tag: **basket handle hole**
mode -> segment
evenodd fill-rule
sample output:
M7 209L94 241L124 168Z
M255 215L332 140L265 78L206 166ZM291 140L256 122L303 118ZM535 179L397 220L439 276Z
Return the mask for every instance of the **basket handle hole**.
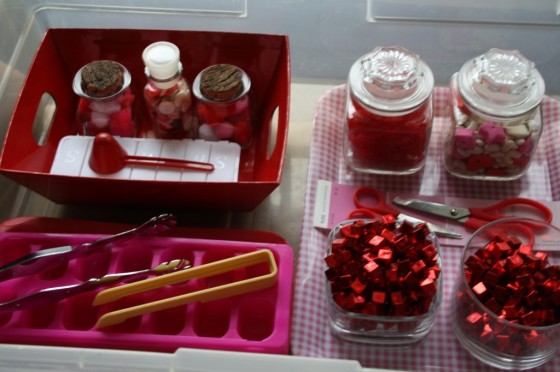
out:
M43 145L48 137L56 111L56 104L52 96L48 93L44 93L41 98L34 119L32 129L33 136L37 144Z
M275 148L277 140L278 127L279 117L279 108L277 107L276 106L270 120L268 146L267 159L270 159Z

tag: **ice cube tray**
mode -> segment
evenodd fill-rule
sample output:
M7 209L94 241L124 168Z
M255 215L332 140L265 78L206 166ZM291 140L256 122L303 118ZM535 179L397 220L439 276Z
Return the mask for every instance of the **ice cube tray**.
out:
M246 294L204 303L195 303L133 318L119 325L97 330L95 324L101 314L149 300L171 296L260 275L265 268L253 266L213 277L195 279L181 284L171 285L152 293L138 295L96 308L91 306L94 295L107 287L66 299L56 304L0 315L0 343L27 344L172 352L181 347L283 354L288 352L293 264L293 253L289 246L272 240L268 242L239 241L187 238L175 236L137 238L112 249L82 259L70 261L40 274L8 280L0 283L0 303L44 288L69 284L115 272L132 271L153 266L158 263L178 258L187 258L194 266L261 249L271 249L278 266L278 284L273 287ZM24 255L45 248L67 245L74 245L98 239L100 234L77 234L0 231L0 265Z
M241 150L239 144L223 141L212 142L208 141L187 139L179 140L164 140L152 138L115 138L129 155L134 155L196 161L201 162L210 162L216 168L210 173L205 172L161 167L127 166L114 174L102 175L93 171L88 163L92 149L94 137L90 136L66 136L60 140L53 162L50 173L69 176L111 178L116 179L174 181L196 182L236 182L238 178L240 154Z

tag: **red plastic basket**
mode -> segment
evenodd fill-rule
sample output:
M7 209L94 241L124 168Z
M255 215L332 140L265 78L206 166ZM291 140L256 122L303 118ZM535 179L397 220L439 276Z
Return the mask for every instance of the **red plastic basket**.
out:
M0 172L22 185L58 203L67 204L105 204L203 207L247 211L254 209L279 185L286 148L289 110L290 78L289 42L287 35L274 35L188 31L118 29L48 29L28 73L24 86L10 122L0 158ZM49 173L60 138L78 133L75 116L78 99L72 90L72 79L80 67L94 60L107 59L118 61L127 67L131 74L141 138L148 125L146 111L142 101L142 89L146 81L141 55L145 46L157 41L170 41L179 47L186 80L192 82L199 71L208 66L219 63L229 63L241 67L251 77L256 113L256 137L251 147L242 151L238 182L193 182L124 180L56 175ZM38 144L33 134L34 121L41 99L46 92L51 96L57 106L47 136L42 144ZM276 112L276 129L272 122ZM276 138L272 146L269 138Z

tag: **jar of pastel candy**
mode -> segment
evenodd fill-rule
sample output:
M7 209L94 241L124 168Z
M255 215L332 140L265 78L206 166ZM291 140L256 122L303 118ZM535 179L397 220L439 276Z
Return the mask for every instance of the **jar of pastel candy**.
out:
M542 131L540 104L544 96L545 88L544 81L532 62L515 50L492 49L487 52L467 62L451 78L447 113L445 117L443 158L445 167L450 174L461 178L483 180L514 180L523 176L527 171L534 156Z
M108 60L96 60L82 67L76 74L73 80L73 90L80 97L77 112L77 118L80 125L80 134L93 136L101 132L107 132L113 135L125 137L132 137L136 135L137 128L133 119L132 105L135 100L130 88L131 78L129 71L122 64Z
M144 88L144 98L156 137L168 139L195 138L197 131L197 126L193 116L191 92L188 84L182 75L183 69L180 59L180 51L177 46L169 42L161 42L151 44L144 49L142 56L145 66L145 74L148 81Z
M431 96L434 84L433 74L428 66L415 54L402 47L379 47L357 60L350 69L348 80L344 148L344 156L347 164L354 170L367 173L386 174L411 174L421 169L425 162L432 129L433 110Z
M196 77L193 84L193 94L197 98L196 111L199 121L198 138L214 141L225 140L237 143L243 148L249 147L253 138L253 127L251 117L251 104L249 95L251 84L250 78L243 70L236 66L228 64L218 64L209 67L200 72Z

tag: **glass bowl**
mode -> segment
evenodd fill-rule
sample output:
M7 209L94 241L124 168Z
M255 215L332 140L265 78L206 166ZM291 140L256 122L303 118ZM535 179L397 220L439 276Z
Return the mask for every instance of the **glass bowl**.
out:
M560 315L558 311L560 304L560 269L557 265L559 259L554 259L551 248L557 251L560 243L560 230L544 222L523 218L507 218L487 224L475 232L465 246L451 306L451 321L455 335L465 349L482 362L497 368L521 370L533 368L543 364L554 357L560 343Z
M436 314L442 300L442 286L441 263L437 238L424 224L416 224L406 221L389 221L370 219L347 220L333 228L328 237L325 278L326 276L326 295L330 327L333 333L343 340L389 346L402 346L418 343L426 337L434 324Z

